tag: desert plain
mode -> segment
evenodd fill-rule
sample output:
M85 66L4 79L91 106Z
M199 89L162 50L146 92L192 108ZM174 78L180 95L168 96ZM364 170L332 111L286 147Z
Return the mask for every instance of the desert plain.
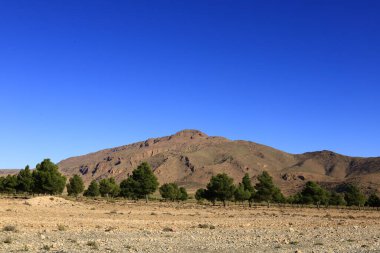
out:
M353 210L330 208L315 208L281 207L274 205L270 207L262 206L251 207L230 203L227 207L189 202L184 203L151 201L150 203L121 200L90 200L86 199L74 200L59 197L44 196L27 199L0 198L0 252L146 252L345 252L380 252L380 212L375 210Z

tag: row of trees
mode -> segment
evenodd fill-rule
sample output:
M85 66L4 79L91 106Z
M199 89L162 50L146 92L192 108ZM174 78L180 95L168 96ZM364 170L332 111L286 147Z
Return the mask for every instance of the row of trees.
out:
M114 179L115 178L106 178L99 181L99 184L96 180L92 181L87 189L84 193L84 196L93 197L101 196L104 197L122 197L132 199L140 199L145 198L148 202L148 196L156 191L159 185L158 181L156 177L150 167L148 163L143 162L133 171L131 176L124 180L118 185ZM75 194L79 194L82 192L78 192Z
M366 204L370 206L380 206L380 202L373 201L371 200L375 197L379 198L373 193L367 200L365 195L361 192L359 188L352 184L348 184L342 185L338 187L337 191L329 191L325 189L315 182L309 181L301 192L289 198L289 203L306 204L313 204L318 206L322 205L329 206L327 205L346 206L363 206Z
M198 201L205 199L215 204L216 201L221 201L225 207L227 201L233 200L237 202L241 202L248 201L250 207L253 201L261 202L264 201L268 203L272 202L281 203L285 202L285 198L278 187L274 185L272 178L265 170L263 173L258 176L258 182L254 187L252 184L248 174L243 177L241 183L235 186L231 177L224 173L213 176L205 189L201 188L196 191L195 197Z
M156 191L159 185L158 181L148 163L144 162L139 165L132 173L133 174L119 184L112 178L105 178L98 181L92 181L86 190L82 178L77 175L73 176L66 185L66 178L59 172L58 167L48 159L44 159L32 172L28 165L16 175L9 175L5 177L0 177L0 192L5 193L52 194L50 195L61 194L66 186L67 190L68 195L73 196L77 196L83 193L84 196L93 197L101 196L106 197L122 197L132 199L144 199L148 200L148 196ZM224 173L213 176L205 189L198 189L194 197L199 201L205 199L215 204L217 201L221 201L225 207L227 201L243 202L247 201L251 207L253 202L281 203L303 204L326 205L370 206L375 207L380 207L380 198L375 194L371 194L368 198L361 192L359 188L351 184L342 185L335 191L328 191L315 182L309 181L301 192L287 198L282 194L279 188L274 185L272 177L265 171L257 177L258 182L253 186L249 175L245 174L241 181L238 185L234 185L233 179ZM174 201L183 201L188 199L188 195L185 188L181 187L174 183L165 183L158 189L163 199Z
M75 175L74 177L70 179L70 183L67 186L69 196L70 195L76 196L84 192L83 196L94 197L100 196L105 197L122 197L136 200L145 198L148 202L148 196L156 191L159 185L158 181L156 177L148 164L144 162L141 164L133 171L131 176L124 180L118 185L114 179L115 178L107 178L103 179L98 182L93 180L85 191L84 190L83 182L80 177ZM188 199L188 195L186 189L182 187L178 187L178 185L174 183L167 183L162 185L159 189L162 198L174 201L183 201Z
M5 193L17 193L40 194L51 194L53 195L62 193L65 187L66 181L66 177L61 174L58 169L58 166L51 162L49 159L45 159L45 160L37 165L35 170L31 171L28 165L16 175L9 175L5 177L0 177L0 192Z
M0 192L11 194L19 193L34 194L52 194L50 195L62 194L66 186L68 195L71 196L77 196L83 193L84 196L93 197L101 196L104 197L122 197L132 199L140 199L144 198L148 201L148 195L154 193L158 188L159 184L157 178L154 174L148 163L144 162L139 165L132 173L132 175L118 184L114 178L106 178L102 179L98 182L93 180L86 190L82 178L77 175L72 176L66 185L66 177L59 173L58 166L46 158L43 162L37 165L35 170L31 171L28 165L16 175L9 175L5 177L0 177ZM174 183L165 184L160 187L160 193L164 199L173 200L185 200L189 198L185 188L179 187Z
M195 198L199 201L205 199L215 204L216 201L221 201L225 207L227 201L243 202L248 201L250 207L253 202L261 202L274 203L308 204L320 205L361 206L367 205L373 207L380 207L380 198L374 193L367 198L356 185L348 184L342 185L335 191L328 191L315 182L308 181L301 192L287 198L282 194L279 188L274 185L272 177L265 171L257 177L258 182L253 186L247 173L238 185L234 185L233 180L226 174L219 174L212 177L207 185L206 189L201 188L196 191Z

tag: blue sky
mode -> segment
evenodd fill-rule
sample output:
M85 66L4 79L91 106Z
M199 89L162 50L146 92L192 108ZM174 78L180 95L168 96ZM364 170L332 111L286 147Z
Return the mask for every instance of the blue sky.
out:
M294 153L326 149L353 156L380 156L380 14L380 1L317 0L311 1L173 1L97 1L7 0L0 3L0 168L18 168L29 164L33 166L47 156L57 163L65 158L146 139L172 134L182 129L198 129L210 135L218 135L233 139L251 140Z

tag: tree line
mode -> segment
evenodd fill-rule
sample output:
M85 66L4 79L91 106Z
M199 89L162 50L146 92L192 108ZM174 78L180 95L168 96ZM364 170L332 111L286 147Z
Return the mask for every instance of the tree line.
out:
M75 175L70 178L68 184L66 177L59 172L58 166L46 158L32 171L28 165L16 175L9 175L5 177L0 177L0 192L10 194L22 193L27 194L47 194L54 195L63 193L66 186L68 196L77 196L82 194L87 197L121 197L135 200L144 199L148 202L148 197L159 189L159 193L163 199L173 201L186 201L189 197L186 189L174 183L166 183L160 186L157 179L148 163L143 162L134 170L130 176L119 184L112 178L105 178L98 181L93 180L86 189L81 176ZM206 200L214 204L219 200L225 206L228 201L241 202L248 202L249 206L256 202L277 203L285 203L305 205L327 206L331 205L338 206L361 206L380 207L380 197L373 192L368 198L354 184L346 184L339 186L335 191L330 191L324 188L317 183L312 181L307 182L302 191L286 198L274 183L271 176L264 170L257 178L257 183L253 185L249 175L245 174L240 183L235 185L232 178L224 173L212 176L207 186L196 191L195 198L199 201Z
M225 207L227 201L243 202L247 201L250 207L253 202L265 202L269 205L271 203L285 203L305 205L316 205L318 208L322 205L327 206L331 205L338 206L360 206L380 207L380 200L379 196L373 193L367 198L358 187L352 184L345 184L338 186L336 190L330 191L324 188L317 183L312 181L307 182L301 192L291 196L285 197L274 183L272 178L265 170L257 178L257 183L253 187L249 175L245 174L241 181L238 185L234 185L233 179L224 173L212 177L206 187L197 190L194 197L199 201L205 200L210 201L213 205L217 201L221 201Z
M53 195L62 194L66 186L67 192L69 196L77 196L82 194L88 197L122 197L136 200L139 199L144 199L148 200L148 196L156 191L159 185L158 180L148 163L144 162L139 165L132 173L133 174L119 184L112 178L105 178L98 181L93 180L86 190L83 180L79 175L75 175L68 180L70 181L66 184L67 178L60 173L57 165L52 162L48 159L46 159L37 165L35 170L31 171L28 165L16 175L8 175L5 177L0 177L0 192L10 194L48 194ZM182 201L189 199L185 188L181 187L174 183L168 183L162 185L159 190L163 199Z

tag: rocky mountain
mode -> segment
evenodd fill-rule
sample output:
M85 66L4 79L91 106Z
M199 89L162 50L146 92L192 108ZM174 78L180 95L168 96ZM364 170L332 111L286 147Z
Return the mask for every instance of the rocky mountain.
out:
M175 182L192 190L205 186L212 175L222 172L226 173L233 177L236 182L240 181L244 173L248 173L254 181L257 175L264 170L268 171L273 177L275 181L285 193L293 193L303 186L307 180L314 180L329 186L345 182L356 182L366 189L380 189L380 157L374 158L361 158L344 156L328 151L311 152L302 154L291 154L263 145L247 141L234 141L221 137L213 137L196 130L183 130L173 135L160 138L154 138L124 146L103 150L93 153L64 160L58 164L61 171L68 176L80 173L87 184L94 179L98 180L103 178L113 176L118 182L127 177L143 160L151 165L161 184L168 182Z

